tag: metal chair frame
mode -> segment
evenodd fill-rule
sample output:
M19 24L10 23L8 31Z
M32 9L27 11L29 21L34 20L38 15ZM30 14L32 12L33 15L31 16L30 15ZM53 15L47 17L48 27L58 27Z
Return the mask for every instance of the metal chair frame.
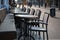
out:
M38 31L38 32L43 32L43 40L45 40L45 35L44 35L44 32L46 32L47 40L48 40L48 29L47 29L47 26L48 26L48 19L49 19L49 14L45 12L43 17L43 21L38 21L38 22L35 22L35 25L36 23L42 24L42 28L38 26L38 27L32 27L30 26L30 28L29 29L30 31L36 31L37 32ZM46 16L46 19L45 19L45 16ZM40 33L39 36L40 36ZM46 15L47 15L47 16ZM45 25L45 26L44 25Z

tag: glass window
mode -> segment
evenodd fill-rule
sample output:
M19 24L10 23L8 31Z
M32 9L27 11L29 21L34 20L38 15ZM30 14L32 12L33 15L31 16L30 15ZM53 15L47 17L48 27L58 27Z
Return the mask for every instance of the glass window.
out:
M0 1L0 9L1 7L1 0Z
M0 0L0 8L2 8L4 3L3 0Z
M4 4L3 0L1 0L1 4L3 5Z

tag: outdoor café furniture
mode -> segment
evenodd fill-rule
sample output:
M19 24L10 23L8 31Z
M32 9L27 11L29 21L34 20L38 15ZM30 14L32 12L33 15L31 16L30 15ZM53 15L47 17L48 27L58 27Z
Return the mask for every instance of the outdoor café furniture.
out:
M14 14L28 14L28 12L21 11L23 10L20 8L15 8L11 10L11 13Z
M22 38L20 37L24 37L25 35L25 38L30 37L34 40L35 40L34 37L33 37L27 33L29 31L27 30L28 26L27 25L29 24L25 23L31 19L37 19L37 16L33 15L16 15L14 16L21 18L19 19L24 19L24 25L23 25L25 29L25 31L24 29L25 33L19 36L18 39L18 40Z
M31 20L27 22L29 25L39 25L39 22L38 24L36 23L37 24L33 23L36 21L40 21L38 20L42 21L44 20L40 20L41 12L41 11L37 9L34 14L35 16L39 16L37 17L39 18ZM31 24L31 22L32 22L32 23Z
M20 20L20 18L14 16L17 14L24 15L28 15L28 13L23 11L21 11L23 10L19 8L15 8L11 10L11 14L13 14L15 22L16 29L17 28L21 28L20 24L21 25L20 23L22 23Z
M32 26L29 28L30 31L34 31L34 32L43 32L43 40L45 40L45 38L47 38L47 40L48 40L48 30L47 27L48 27L48 19L49 19L49 14L45 12L43 17L43 21L36 21L36 22L34 22L34 23L39 23L39 24L42 24L42 26L35 26L36 27ZM46 32L46 37L44 33ZM33 33L31 32L31 34ZM33 22L32 22L33 23ZM39 33L40 34L40 33ZM39 36L40 36L40 35Z
M31 9L29 14L32 15L34 15L35 11L35 9Z
M30 13L31 9L29 8L27 8L28 15Z
M28 12L21 11L23 10L20 8L15 8L11 10L12 15L13 14L15 21L15 26L19 26L20 24L18 23L21 23L18 17L15 17L16 14L27 15L28 15Z

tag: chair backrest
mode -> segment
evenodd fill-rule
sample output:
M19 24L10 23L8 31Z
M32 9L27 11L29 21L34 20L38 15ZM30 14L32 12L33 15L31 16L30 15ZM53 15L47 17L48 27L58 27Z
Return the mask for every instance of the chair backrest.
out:
M24 6L22 9L25 13L26 9Z
M38 16L38 19L40 19L41 13L42 12L38 9L37 9L34 15Z
M43 18L43 22L48 24L49 14L46 12L45 11Z
M39 9L38 15L38 19L40 19L41 13L41 11Z
M35 9L31 9L30 14L30 15L34 15L35 11Z
M29 7L27 10L28 14L30 14L30 10L31 11Z

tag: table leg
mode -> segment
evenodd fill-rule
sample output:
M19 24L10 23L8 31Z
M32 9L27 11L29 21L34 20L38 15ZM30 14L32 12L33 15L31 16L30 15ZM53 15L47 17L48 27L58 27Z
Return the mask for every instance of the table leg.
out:
M32 36L28 34L28 29L27 31L28 27L26 21L28 20L23 20L25 21L21 24L24 26L21 27L25 27L23 29L24 33L21 35L19 35L18 40L20 40L23 36L23 40L26 40L28 38L30 40L30 38L33 40L35 40L33 36L32 38Z

